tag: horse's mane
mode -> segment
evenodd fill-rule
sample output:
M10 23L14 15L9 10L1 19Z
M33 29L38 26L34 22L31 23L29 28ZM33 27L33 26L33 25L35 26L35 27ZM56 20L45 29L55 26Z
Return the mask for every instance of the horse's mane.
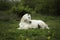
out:
M22 10L24 11L20 12L21 18L27 13L30 14L32 13Z

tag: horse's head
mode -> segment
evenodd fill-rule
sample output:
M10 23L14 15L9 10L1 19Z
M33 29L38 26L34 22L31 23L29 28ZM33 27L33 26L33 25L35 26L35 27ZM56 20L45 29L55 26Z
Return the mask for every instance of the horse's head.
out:
M24 14L21 20L21 21L25 22L29 22L31 19L31 15L27 13L25 15Z

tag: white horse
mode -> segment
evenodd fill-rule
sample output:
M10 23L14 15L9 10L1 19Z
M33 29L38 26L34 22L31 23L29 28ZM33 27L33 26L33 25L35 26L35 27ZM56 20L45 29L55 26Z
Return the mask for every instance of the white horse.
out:
M22 16L24 17L21 18L21 20L19 24L19 28L17 29L28 29L29 27L29 22L31 19L31 15L30 14L26 14Z
M48 25L44 22L41 20L31 20L31 15L29 14L25 14L22 18L20 23L19 24L19 28L17 29L24 29L35 28L46 29L44 28L49 29Z

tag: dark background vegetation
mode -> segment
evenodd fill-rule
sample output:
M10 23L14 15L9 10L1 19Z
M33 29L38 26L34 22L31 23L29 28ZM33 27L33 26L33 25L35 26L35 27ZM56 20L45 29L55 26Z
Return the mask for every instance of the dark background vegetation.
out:
M60 0L14 0L16 1L12 0L0 0L0 40L60 40ZM51 30L46 31L48 30L34 29L24 30L20 30L16 29L18 28L18 25L23 14L25 14L25 12L27 12L31 13L32 17L32 19L40 19L44 21L49 25L50 29ZM49 31L49 32L48 33L48 31Z

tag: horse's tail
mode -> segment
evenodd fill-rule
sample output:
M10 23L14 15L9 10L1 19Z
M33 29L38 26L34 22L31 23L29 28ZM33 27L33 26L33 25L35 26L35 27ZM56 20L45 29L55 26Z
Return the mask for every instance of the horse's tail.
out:
M44 23L39 23L38 26L38 28L44 29L46 29L44 28L49 29L48 25L47 24L43 22Z
M47 24L46 24L45 28L48 29L50 29Z
M45 28L50 29L48 26Z

